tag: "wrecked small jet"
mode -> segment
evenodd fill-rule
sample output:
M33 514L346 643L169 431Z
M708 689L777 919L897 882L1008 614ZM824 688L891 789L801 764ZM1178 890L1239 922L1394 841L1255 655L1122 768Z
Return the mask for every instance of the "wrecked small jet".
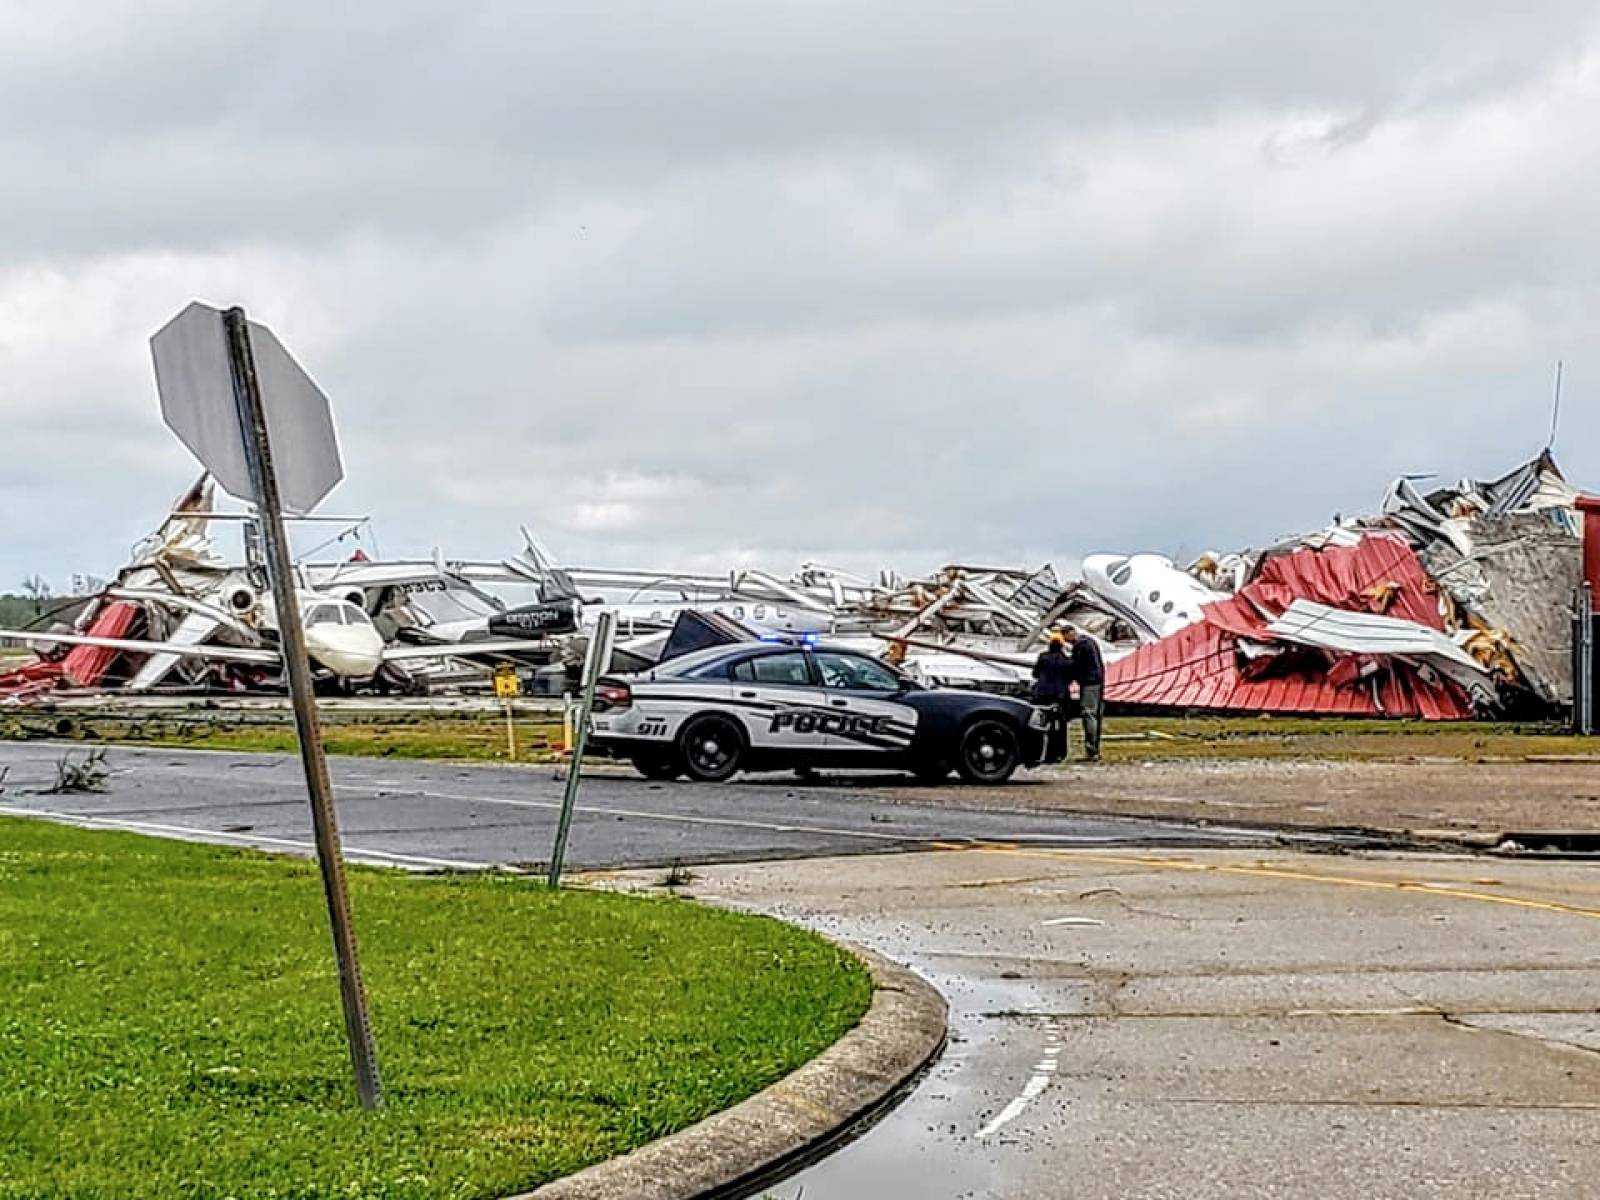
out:
M387 645L370 616L360 606L348 600L315 592L300 592L297 596L301 611L307 650L316 673L347 687L377 683L385 666L445 658L510 660L532 648L523 637ZM144 657L144 663L129 685L129 690L147 690L141 678L156 678L162 667L184 660L272 668L282 667L276 644L277 619L265 618L256 630L200 601L190 601L191 615L215 627L224 627L254 644L201 641L183 635L187 621L180 625L178 638L161 640L60 632L0 629L0 639L14 640L32 648L44 646L90 647Z

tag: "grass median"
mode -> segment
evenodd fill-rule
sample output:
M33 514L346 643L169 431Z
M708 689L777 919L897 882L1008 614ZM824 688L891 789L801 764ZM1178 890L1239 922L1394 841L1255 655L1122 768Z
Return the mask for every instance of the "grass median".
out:
M0 822L0 1197L125 1197L420 1198L508 1196L674 1131L745 1098L813 1057L857 1022L870 1001L870 982L858 963L821 939L780 923L677 901L574 890L554 893L527 879L499 875L424 877L371 869L352 870L352 892L388 1103L383 1113L364 1115L355 1106L320 885L314 863L9 818Z

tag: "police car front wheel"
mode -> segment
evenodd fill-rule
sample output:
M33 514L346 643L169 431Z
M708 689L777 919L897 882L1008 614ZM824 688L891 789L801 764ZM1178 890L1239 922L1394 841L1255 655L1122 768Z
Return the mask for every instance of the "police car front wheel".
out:
M685 725L679 736L679 758L687 775L694 780L705 782L720 782L729 779L738 771L744 748L743 734L731 719L720 715L710 714L694 718Z
M1010 778L1020 763L1021 755L1020 741L1015 730L1003 721L992 718L979 718L963 729L956 763L959 774L968 783L990 785L1003 783Z

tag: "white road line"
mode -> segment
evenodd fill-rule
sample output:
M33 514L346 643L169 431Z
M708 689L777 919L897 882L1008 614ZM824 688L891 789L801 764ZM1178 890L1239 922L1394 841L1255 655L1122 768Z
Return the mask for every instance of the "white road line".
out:
M1066 916L1041 922L1043 927L1073 926L1078 927L1100 927L1105 925L1104 920L1081 916Z
M1058 1067L1058 1058L1061 1049L1056 1028L1052 1024L1048 1037L1048 1044L1041 1060L1019 1095L1012 1100L989 1122L976 1133L977 1140L986 1140L1023 1114L1029 1105L1041 1095L1048 1086Z
M918 834L909 832L889 833L802 824L763 822L745 819L697 816L602 806L587 806L580 804L576 811L581 814L618 817L674 823L748 829L771 832L825 835L893 843L967 842L973 840L970 835ZM543 810L560 810L561 802L510 798L411 788L403 784L390 782L377 789L402 797L430 797L461 802L491 804ZM1049 837L1053 843L1096 844L1118 840L1113 838L1062 834ZM336 783L334 789L371 794L375 788ZM998 840L1010 842L1018 839L1006 835Z
M0 805L0 815L31 817L66 824L116 829L133 832L173 836L192 841L214 842L256 848L270 846L315 852L314 842L259 835L234 834L202 828L101 817L68 812ZM390 852L344 845L342 851L346 859L411 866L465 870L482 870L495 865L487 862L469 862Z
M672 823L741 828L786 833L819 834L894 843L942 840L934 835L920 836L903 833L884 833L828 827L752 821L743 819L694 816L599 806L579 806L577 811L589 815L612 816ZM407 788L403 785L394 785L392 789L397 796L424 796L462 802L491 804L545 810L560 810L560 801L540 801ZM335 783L335 790L371 792L370 788L353 788Z

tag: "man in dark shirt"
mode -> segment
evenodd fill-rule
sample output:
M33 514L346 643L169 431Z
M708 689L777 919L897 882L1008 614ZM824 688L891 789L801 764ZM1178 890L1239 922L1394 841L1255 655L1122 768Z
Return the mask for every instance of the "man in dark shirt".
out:
M1063 761L1069 754L1068 730L1071 713L1071 684L1073 677L1073 663L1067 651L1065 636L1057 630L1050 634L1049 645L1037 658L1033 668L1033 685L1031 697L1033 702L1053 709L1056 715L1055 729L1052 733L1053 749L1059 747L1059 757L1054 753L1047 755L1047 761Z
M1070 652L1072 678L1078 686L1087 761L1096 762L1100 760L1104 672L1103 659L1098 645L1093 638L1068 625L1063 631L1067 648Z

